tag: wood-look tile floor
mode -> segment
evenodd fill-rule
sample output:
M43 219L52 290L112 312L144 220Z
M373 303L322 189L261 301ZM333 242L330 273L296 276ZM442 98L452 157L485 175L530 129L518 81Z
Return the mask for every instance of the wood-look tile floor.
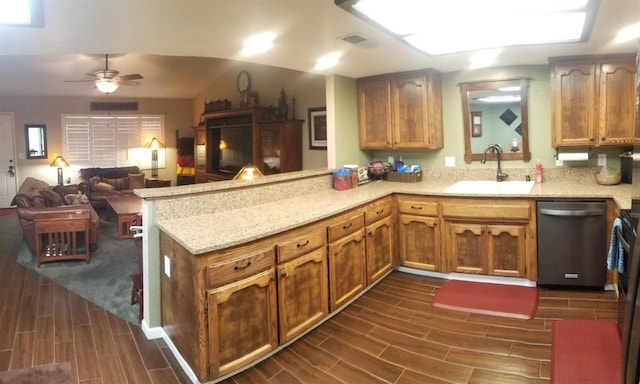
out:
M470 314L431 307L430 302L443 280L394 272L342 312L277 354L249 369L225 380L223 384L266 383L398 383L549 383L551 326L554 319L577 318L618 320L618 304L612 292L605 292L540 289L539 307L534 320L522 320ZM162 340L147 341L139 327L126 322L59 286L15 263L15 256L22 240L19 226L14 215L0 217L0 371L70 361L76 383L190 383Z

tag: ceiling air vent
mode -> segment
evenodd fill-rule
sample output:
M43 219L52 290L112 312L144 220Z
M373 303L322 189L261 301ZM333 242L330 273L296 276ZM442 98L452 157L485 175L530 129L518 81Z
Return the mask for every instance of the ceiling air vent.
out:
M362 48L368 49L378 47L380 44L377 42L372 40L361 34L357 33L351 33L353 34L346 35L338 38L344 41L352 44Z

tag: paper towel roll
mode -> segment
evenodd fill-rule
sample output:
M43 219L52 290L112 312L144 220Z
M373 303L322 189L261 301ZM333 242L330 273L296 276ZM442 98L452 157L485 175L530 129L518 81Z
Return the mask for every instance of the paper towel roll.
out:
M558 160L567 161L581 161L588 160L589 158L589 153L585 152L577 152L573 153L559 153L558 156Z

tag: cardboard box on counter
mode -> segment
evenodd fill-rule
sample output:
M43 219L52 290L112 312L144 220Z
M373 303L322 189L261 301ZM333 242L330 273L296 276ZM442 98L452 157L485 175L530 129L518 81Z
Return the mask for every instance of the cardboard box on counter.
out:
M398 172L392 171L388 172L387 177L387 181L398 182L414 183L422 181L423 174L423 170L416 172Z

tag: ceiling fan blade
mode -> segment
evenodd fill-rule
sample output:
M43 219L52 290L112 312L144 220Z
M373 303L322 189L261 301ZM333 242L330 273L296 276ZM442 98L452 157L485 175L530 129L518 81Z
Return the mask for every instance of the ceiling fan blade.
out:
M119 83L119 85L132 86L136 86L140 85L140 82L127 80L121 80L117 83Z
M126 75L122 75L118 76L120 80L139 80L143 79L143 76L139 74L130 74Z
M95 82L95 80L89 79L85 80L66 80L63 82Z

